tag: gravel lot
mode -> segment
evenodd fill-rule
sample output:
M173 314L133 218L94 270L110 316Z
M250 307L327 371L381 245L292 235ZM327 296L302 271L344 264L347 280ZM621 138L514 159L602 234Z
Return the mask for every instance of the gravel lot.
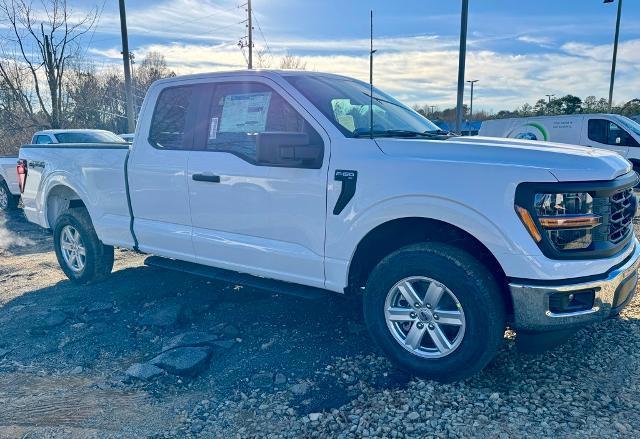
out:
M619 318L578 332L567 344L538 356L517 352L512 333L495 361L480 375L465 382L446 385L414 379L392 368L374 349L353 302L337 296L305 301L146 267L143 256L119 250L114 272L107 282L87 287L72 286L58 269L49 233L27 223L18 212L0 220L0 437L244 437L601 437L640 436L640 299L636 299Z

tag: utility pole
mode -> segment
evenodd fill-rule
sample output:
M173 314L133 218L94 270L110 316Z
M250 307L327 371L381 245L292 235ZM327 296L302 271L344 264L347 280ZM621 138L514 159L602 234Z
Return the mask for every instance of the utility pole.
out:
M430 106L431 110L431 115L433 116L435 114L435 110L436 106L432 105Z
M127 133L131 133L135 131L135 119L131 77L130 62L130 55L128 43L128 37L126 20L125 1L123 0L119 0L119 7L121 27L122 45L122 51L124 68L126 103L127 107L126 111L127 121Z
M611 72L609 93L608 110L610 112L612 111L614 86L616 67L617 57L619 38L621 17L622 7L622 0L618 0L617 16L616 23L616 28L615 33L613 54ZM605 0L604 3L611 3L615 0Z
M468 17L468 8L469 0L462 0L461 24L460 35L459 64L458 78L457 99L456 122L456 132L461 133L463 114L464 82L465 73L466 51Z
M251 0L247 0L248 24L248 52L249 50L248 59L248 69L253 69L253 37L252 14L252 5Z
M474 84L480 80L469 80L465 82L467 82L471 84L470 108L469 119L469 124L472 123L473 107L474 88ZM471 126L469 125L469 131L469 135L471 135Z
M544 96L548 97L548 105L550 105L552 98L555 97L555 94L547 94Z
M239 40L238 45L244 54L243 48L247 47L249 51L247 61L249 70L253 69L253 36L252 13L252 5L251 0L247 0L246 6L247 18L246 22L247 24L247 35L244 36Z

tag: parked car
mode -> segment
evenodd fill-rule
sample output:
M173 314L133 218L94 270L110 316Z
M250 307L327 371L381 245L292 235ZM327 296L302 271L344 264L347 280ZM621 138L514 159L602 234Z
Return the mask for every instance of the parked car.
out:
M637 204L631 188L639 181L629 162L611 151L516 140L457 137L442 130L392 97L376 89L371 99L369 84L342 76L305 72L242 71L171 78L153 83L144 100L133 145L24 145L20 152L20 166L29 171L21 193L27 219L53 231L56 255L64 273L79 284L103 280L112 270L115 246L149 253L149 264L285 292L312 294L328 291L362 296L366 325L373 339L395 364L415 374L444 381L464 378L482 369L495 356L507 325L522 334L543 334L543 338L615 316L633 298L640 250L631 225Z
M0 211L6 211L14 209L18 206L19 198L20 194L16 172L16 168L18 157L0 157Z
M611 150L618 153L632 162L636 171L640 173L640 124L633 120L624 116L613 114L582 114L578 115L533 117L489 120L483 122L479 132L479 136L501 137L530 140L548 141L557 143L595 147Z
M31 144L59 144L82 143L92 143L96 144L109 143L125 143L125 140L110 131L93 129L54 129L39 131L33 135Z

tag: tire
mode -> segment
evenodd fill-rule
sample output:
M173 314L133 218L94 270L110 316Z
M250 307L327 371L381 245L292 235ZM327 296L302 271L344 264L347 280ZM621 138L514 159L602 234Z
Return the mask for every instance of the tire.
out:
M11 211L16 209L18 204L17 199L10 191L5 181L0 181L0 211Z
M407 246L385 257L373 270L368 280L363 299L364 316L367 327L373 339L379 347L397 367L415 375L443 382L449 382L467 378L480 371L494 358L503 339L506 325L505 304L498 285L491 273L477 260L466 252L450 245L438 243L422 243ZM420 303L408 304L406 296L419 298ZM406 283L412 287L416 294L412 295ZM386 313L390 307L393 313Z
M60 216L55 223L54 232L54 247L57 259L65 275L74 282L80 284L87 284L101 281L111 273L114 262L114 248L103 244L99 239L92 225L89 214L85 208L73 208Z

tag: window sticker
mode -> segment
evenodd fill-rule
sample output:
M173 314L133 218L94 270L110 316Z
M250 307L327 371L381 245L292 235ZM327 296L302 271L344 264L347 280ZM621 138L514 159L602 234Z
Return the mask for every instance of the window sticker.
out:
M218 117L212 117L210 125L209 140L215 140L217 137L218 119L219 121Z
M267 117L272 92L261 92L259 93L253 93L229 95L225 97L223 107L219 130L220 132L247 133L264 132L266 128Z

